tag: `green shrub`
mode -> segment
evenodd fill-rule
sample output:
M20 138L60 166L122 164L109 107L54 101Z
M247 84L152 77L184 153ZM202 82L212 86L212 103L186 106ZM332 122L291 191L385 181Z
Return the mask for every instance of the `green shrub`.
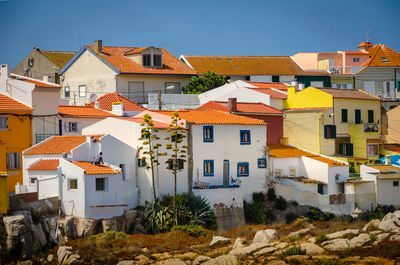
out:
M310 209L305 215L311 222L322 221L330 221L334 219L335 219L335 215L331 213L326 213L322 212L319 208L315 207L311 207Z
M151 203L146 205L144 214L145 226L147 232L154 234L158 233L167 232L172 228L173 224L173 211L171 207L165 207L157 201Z
M370 234L369 237L372 242L375 242L377 239L377 235L373 234Z
M292 236L287 239L290 243L292 243L298 240L298 237L296 236Z
M271 202L276 200L277 198L274 188L269 188L267 193L268 201L272 201Z
M265 194L262 192L256 192L252 194L252 198L254 203L258 203L263 204L261 203L265 202Z
M305 254L305 250L302 250L300 246L298 245L294 246L293 246L286 249L282 251L282 256L284 257L296 255L303 255Z
M273 211L274 210L270 210L270 209L266 211L265 214L265 219L271 221L271 222L276 221L276 217Z
M275 202L274 207L275 208L281 211L285 211L287 208L287 202L284 198L280 196Z
M244 203L244 211L246 222L258 224L264 224L265 222L265 220L263 212L260 203L247 203L245 200Z
M327 236L325 235L327 234L318 234L315 241L317 243L321 243L328 240Z
M174 226L172 229L172 231L182 231L193 237L197 237L206 235L205 230L201 227L202 226L190 224L192 225Z

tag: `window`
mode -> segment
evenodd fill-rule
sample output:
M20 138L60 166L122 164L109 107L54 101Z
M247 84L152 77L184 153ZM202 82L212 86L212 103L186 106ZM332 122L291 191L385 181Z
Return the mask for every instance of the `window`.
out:
M393 187L399 187L399 181L393 181Z
M19 169L21 166L21 162L20 153L11 153L11 152L6 154L7 165L7 169Z
M96 178L96 191L105 191L105 178Z
M162 59L161 55L155 54L153 56L153 66L157 67L161 67L162 65Z
M29 184L31 185L35 185L37 182L37 177L31 177L30 180Z
M296 168L290 168L289 171L289 177L296 177Z
M266 158L259 158L258 161L258 168L265 168L267 167L267 163Z
M281 177L281 170L277 169L276 171L275 169L275 177Z
M374 123L374 111L372 110L368 110L368 123Z
M346 109L342 109L341 112L341 122L346 123L348 122L348 110Z
M379 154L379 145L375 144L368 144L367 147L367 155L368 157L373 156L378 156Z
M64 125L64 131L67 132L80 132L81 130L81 123L79 122L65 122Z
M336 88L345 89L347 88L347 84L345 83L339 83L335 84L335 86Z
M324 137L327 139L332 139L336 138L336 125L324 125Z
M248 162L242 162L238 163L237 175L238 177L242 177L249 176L249 166Z
M214 176L214 160L204 160L204 167L203 171L204 169L203 175L206 176Z
M356 57L357 58L353 58L353 62L360 62L360 58Z
M324 194L323 191L323 184L318 184L318 185L317 189L319 194Z
M69 179L69 190L74 190L78 189L78 184L77 179Z
M355 112L355 124L361 124L361 111L360 109L356 109Z
M126 169L125 164L119 164L119 166L121 169L122 176L122 180L126 180Z
M149 54L143 54L143 66L147 66L147 67L151 66L151 55Z
M177 159L177 168L175 169L179 170L184 168L184 160L182 159ZM173 167L174 161L169 161L168 164L168 169L173 169Z
M386 57L381 57L383 63L384 62L389 62Z
M240 133L240 144L243 145L249 145L251 143L250 132L249 130L241 130Z
M0 116L0 130L7 130L8 128L8 116L3 115L5 116Z
M70 97L70 87L69 86L65 86L64 91L64 98L69 99Z
M86 97L86 85L80 85L79 88L79 97Z
M203 129L203 142L213 142L213 126L204 126Z
M138 167L142 167L146 166L146 159L144 158L139 158L138 161Z
M343 156L353 156L353 144L351 143L340 143L339 146L339 154Z

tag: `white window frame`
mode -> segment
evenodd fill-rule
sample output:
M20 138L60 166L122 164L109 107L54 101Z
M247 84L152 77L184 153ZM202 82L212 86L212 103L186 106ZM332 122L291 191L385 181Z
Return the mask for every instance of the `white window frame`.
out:
M79 97L86 97L86 85L79 85L78 89L79 93Z
M64 125L64 131L67 132L81 132L82 128L82 123L80 122L65 122Z
M78 179L74 178L70 178L69 180L68 178L68 190L74 190L72 191L78 190ZM76 181L76 188L71 188L71 181Z
M6 155L7 165L7 169L20 169L21 167L21 157L20 153L14 152L7 152Z
M377 144L367 144L367 157L374 157L379 156L379 145ZM377 148L374 150L376 151L375 154L370 154L369 146L376 146L373 148Z
M64 89L64 98L69 99L70 97L70 86L65 86ZM68 95L67 97L67 93L68 91Z
M8 116L6 115L1 115L0 118L0 130L8 130Z

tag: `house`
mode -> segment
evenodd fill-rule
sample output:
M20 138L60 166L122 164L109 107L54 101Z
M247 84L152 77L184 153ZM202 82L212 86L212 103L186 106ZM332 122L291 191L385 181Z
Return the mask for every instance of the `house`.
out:
M12 98L0 93L0 172L6 172L2 174L1 183L2 189L8 181L7 194L8 197L8 192L14 192L14 187L17 182L22 182L21 152L32 145L32 121L31 121L33 109L30 107ZM8 174L8 180L7 182L7 176Z
M7 176L8 176L6 172L0 172L0 215L7 214L7 212L9 208L9 193L8 189Z
M34 47L30 53L11 71L15 74L54 83L60 84L60 80L58 75L58 71L59 71L75 56L76 52L72 51L64 51L44 50L40 50L39 47Z
M400 166L391 165L389 161L385 164L377 165L362 165L360 168L360 175L363 180L373 181L375 185L376 196L376 200L377 204L381 206L386 205L391 205L397 208L400 207L400 185L399 187L400 179Z
M103 46L101 40L97 40L93 45L86 45L59 72L62 82L62 98L68 100L71 105L84 105L108 93L117 93L125 96L135 102L141 103L147 103L147 95L153 93L157 94L160 90L163 93L181 93L183 87L196 73L166 50L164 48L144 47Z
M96 101L88 103L87 106L94 107L98 109L112 113L119 116L130 117L134 116L140 112L146 110L143 106L117 93L109 93L105 95L100 97Z
M37 143L51 136L59 134L58 129L58 103L61 86L48 82L42 81L28 77L11 74L10 71L9 65L0 65L0 93L12 98L28 106L33 109L32 114L32 143Z
M59 129L60 135L81 135L82 129L98 121L107 117L114 117L118 115L116 115L93 107L87 106L81 106L59 105L59 113L60 117L59 124Z
M237 98L229 98L228 102L216 101L210 101L197 109L210 109L222 111L255 119L262 120L267 124L267 144L279 144L281 139L283 136L283 111L280 110L259 102L257 103L249 103L237 102Z
M386 112L387 120L387 135L385 135L385 143L390 144L399 144L400 142L400 118L399 120L400 114L400 106L398 106Z
M39 200L51 197L59 197L62 211L68 215L74 215L79 217L99 219L122 215L124 209L137 207L137 195L135 171L135 151L129 146L109 135L77 135L73 136L54 136L23 151L23 186L17 186L18 193L37 192ZM94 158L101 151L103 155L103 164L92 164Z
M305 70L294 60L289 56L216 56L206 55L202 56L198 55L181 55L180 59L184 62L198 74L201 75L209 71L221 75L226 76L233 81L239 80L255 82L282 82L289 85L293 82L297 82L301 88L312 86L324 86L328 87L331 85L328 71L309 71Z
M287 100L285 102L284 136L289 144L312 152L329 156L333 156L345 161L350 162L351 167L358 171L358 166L362 163L372 163L379 158L379 150L381 142L381 110L380 99L361 90L357 90L309 87L301 91L296 92L294 87L289 87Z

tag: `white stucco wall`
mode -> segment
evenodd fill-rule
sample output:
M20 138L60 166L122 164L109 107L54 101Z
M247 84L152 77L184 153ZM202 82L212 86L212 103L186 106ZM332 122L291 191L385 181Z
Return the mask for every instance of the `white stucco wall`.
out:
M228 207L243 207L243 191L239 188L226 188L224 189L194 189L193 192L195 195L200 196L207 199L211 206L211 208L214 208L214 205L223 204Z
M37 185L38 189L38 200L53 197L58 197L59 195L59 187L60 189L59 180L59 175L57 170L48 170L44 171L29 171L31 177L37 176L38 181Z
M377 201L378 205L392 205L396 207L397 209L400 205L400 189L399 184L397 187L393 186L393 182L398 181L396 182L400 183L400 175L399 178L387 179L378 179L377 182Z
M70 118L63 117L62 116L60 120L62 124L62 135L82 135L82 130L87 127L101 120L101 118L98 119L94 118L74 118L68 117ZM75 122L79 123L78 128L80 128L81 129L76 132L70 132L66 131L65 123L67 122Z
M283 110L284 106L283 101L283 99L277 99L271 98L270 101L270 106L280 110Z

